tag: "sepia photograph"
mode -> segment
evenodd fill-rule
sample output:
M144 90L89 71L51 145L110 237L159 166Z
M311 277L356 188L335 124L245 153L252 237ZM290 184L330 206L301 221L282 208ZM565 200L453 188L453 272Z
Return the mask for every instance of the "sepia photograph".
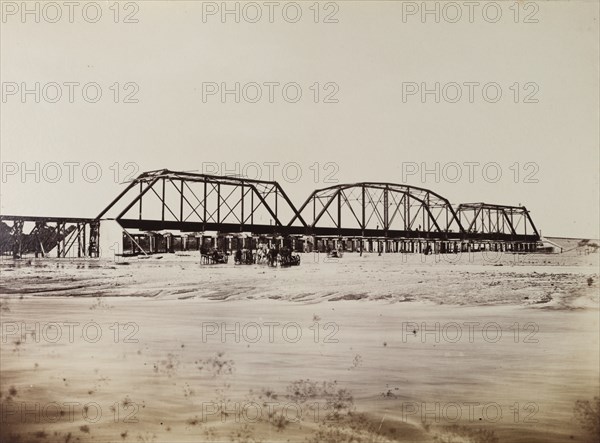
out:
M338 0L257 1L243 0L0 0L0 443L600 443L600 2L596 0Z

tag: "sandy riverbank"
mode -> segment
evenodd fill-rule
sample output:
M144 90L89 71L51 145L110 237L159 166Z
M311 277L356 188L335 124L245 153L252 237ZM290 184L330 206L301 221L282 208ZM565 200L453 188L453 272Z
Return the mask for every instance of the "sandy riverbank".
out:
M577 400L591 400L598 395L598 255L503 256L496 260L483 260L481 255L451 263L452 256L436 263L432 257L389 255L350 255L329 264L306 255L300 268L283 269L249 266L200 266L196 256L130 259L128 265L107 261L64 262L51 260L2 262L2 332L1 363L2 441L188 442L209 441L374 441L533 442L592 441L574 411Z

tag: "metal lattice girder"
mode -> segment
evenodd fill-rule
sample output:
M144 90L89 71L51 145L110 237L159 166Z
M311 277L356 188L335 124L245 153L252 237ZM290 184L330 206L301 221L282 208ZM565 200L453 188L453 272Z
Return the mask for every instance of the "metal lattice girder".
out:
M116 205L123 202L127 203L115 219L124 227L148 230L176 229L182 231L202 231L211 230L237 232L244 231L271 233L289 231L286 221L291 217L297 218L300 224L296 229L302 231L308 226L281 187L277 182L242 178L172 171L165 169L143 173L131 182L125 190L98 215L98 220ZM132 198L127 196L135 192Z
M0 255L10 253L16 258L28 253L45 256L55 249L57 258L76 257L99 257L99 221L95 219L78 218L0 215L0 223L2 227L0 234ZM12 222L12 227L5 229ZM26 229L26 225L32 226Z

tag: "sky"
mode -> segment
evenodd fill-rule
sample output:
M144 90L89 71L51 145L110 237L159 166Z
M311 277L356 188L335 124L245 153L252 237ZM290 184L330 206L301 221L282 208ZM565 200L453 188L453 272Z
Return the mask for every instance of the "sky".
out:
M144 170L163 169L245 175L279 181L298 208L313 190L338 183L384 181L430 188L455 204L480 201L526 206L544 236L599 238L599 17L597 1L476 2L473 11L461 1L449 6L441 2L203 2L189 1L77 2L73 9L63 3L26 2L25 16L22 2L1 2L0 77L3 91L0 106L0 214L95 217L131 179Z

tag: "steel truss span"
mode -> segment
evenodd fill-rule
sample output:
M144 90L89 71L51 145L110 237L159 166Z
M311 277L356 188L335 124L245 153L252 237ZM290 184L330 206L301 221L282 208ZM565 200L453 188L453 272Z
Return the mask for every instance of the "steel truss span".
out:
M114 218L123 228L144 231L175 230L185 232L251 233L257 235L299 235L324 237L402 240L419 239L447 243L482 242L535 244L541 238L528 210L522 206L510 206L481 203L460 204L455 207L444 197L428 189L393 183L365 182L333 186L313 191L298 210L278 182L161 169L140 174L94 219L82 219L50 217L0 216L0 248L2 254L10 253L16 256L28 251L43 255L55 247L59 257L66 257L73 249L78 256L99 256L99 223L112 209L120 210ZM34 226L28 234L23 231L26 224Z
M115 218L123 227L142 230L178 230L184 232L216 231L229 233L246 232L261 234L360 237L417 238L448 240L536 241L540 238L526 208L479 203L458 206L456 210L446 198L428 189L400 184L371 182L338 185L314 191L298 210L278 182L165 170L143 172L97 216L98 220L118 204L127 204Z
M314 191L299 209L300 214L310 213L311 231L330 235L405 238L459 238L463 231L455 212L448 200L428 189L390 183L378 183L367 182L362 183L338 185Z
M309 231L315 235L400 238L419 238L439 240L465 240L535 242L541 238L526 208L483 203L461 204L455 209L446 198L428 189L391 183L363 182L352 184L342 184L314 191L299 209L299 213L305 215L305 219L310 220Z
M522 206L514 206L498 205L482 203L468 203L466 204L460 204L457 209L458 218L462 221L465 230L467 234L474 233L482 236L495 235L500 235L506 238L518 237L533 238L540 239L540 236L528 210Z
M308 226L278 182L164 170L144 172L139 176L98 215L98 220L118 204L127 203L115 219L125 228L133 228L143 230L178 230L184 232L217 231L224 232L250 232L258 234L306 234ZM288 226L287 221L293 217L298 220L295 226Z

